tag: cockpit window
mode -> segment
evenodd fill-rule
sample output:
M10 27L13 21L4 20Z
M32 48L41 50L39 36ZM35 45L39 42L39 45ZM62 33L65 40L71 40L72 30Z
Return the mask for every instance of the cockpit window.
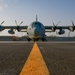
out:
M33 22L32 25L32 27L41 27L41 23L39 22Z

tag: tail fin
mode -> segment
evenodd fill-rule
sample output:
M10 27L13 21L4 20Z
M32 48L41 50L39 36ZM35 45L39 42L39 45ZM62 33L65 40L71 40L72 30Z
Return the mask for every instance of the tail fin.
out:
M36 21L38 21L38 18L36 14Z

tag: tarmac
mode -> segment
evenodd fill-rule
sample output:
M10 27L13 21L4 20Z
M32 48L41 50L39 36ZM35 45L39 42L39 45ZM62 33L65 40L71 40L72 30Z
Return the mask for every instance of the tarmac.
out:
M50 74L51 75L75 75L75 42L55 42L57 41L53 42L55 41L51 42L50 41L48 42L37 42L37 44L40 50L41 54L43 57L47 67ZM32 50L34 43L34 42L18 41L0 41L0 75L19 75L23 67L26 62L26 61Z

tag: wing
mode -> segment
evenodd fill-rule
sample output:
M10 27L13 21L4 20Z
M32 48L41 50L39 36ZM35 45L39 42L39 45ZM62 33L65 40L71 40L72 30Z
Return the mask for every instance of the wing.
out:
M23 30L25 33L27 31L27 27L29 26L3 26L5 30L6 29L10 29L14 30L14 29L18 31L18 32Z
M2 31L6 29L10 29L8 31L9 34L15 34L16 29L18 32L27 32L27 27L29 26L0 26L0 31ZM15 31L14 32L14 30L15 30Z
M51 32L49 31L54 32L56 31L54 30L57 30L68 29L68 30L73 31L75 30L75 26L45 26L45 31L47 32Z
M57 26L60 22L60 21L55 25L53 21L53 26L45 26L45 30L48 32L50 32L51 29L51 32L55 32L56 29L57 31L57 29L61 31L64 29L67 29L71 31L72 33L75 29L75 26L73 20L72 22L72 26Z

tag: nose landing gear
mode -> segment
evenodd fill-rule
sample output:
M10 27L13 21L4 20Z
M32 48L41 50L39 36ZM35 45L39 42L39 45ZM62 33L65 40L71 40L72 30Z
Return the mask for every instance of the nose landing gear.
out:
M41 38L41 39L43 42L48 40L45 38Z

